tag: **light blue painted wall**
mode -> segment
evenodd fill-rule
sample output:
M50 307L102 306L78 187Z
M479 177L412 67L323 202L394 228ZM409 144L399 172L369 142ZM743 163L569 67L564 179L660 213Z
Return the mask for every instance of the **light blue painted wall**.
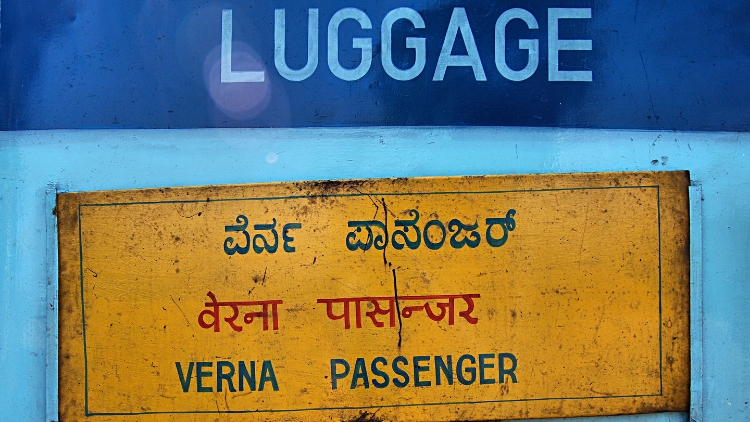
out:
M46 381L48 245L50 241L47 184L69 191L324 179L641 170L690 170L692 179L701 183L704 197L701 225L703 246L703 304L704 308L703 369L703 421L750 421L750 327L750 172L750 134L724 133L697 133L515 128L370 128L366 129L306 129L258 130L244 129L2 132L0 136L0 337L0 420L37 421L45 419ZM621 422L686 421L688 414L664 414L605 419ZM276 161L266 159L271 152L278 156Z

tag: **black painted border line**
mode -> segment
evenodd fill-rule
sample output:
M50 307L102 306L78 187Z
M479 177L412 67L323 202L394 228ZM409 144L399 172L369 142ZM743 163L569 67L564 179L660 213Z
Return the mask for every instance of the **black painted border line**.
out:
M81 311L83 326L84 364L85 378L84 382L85 392L85 416L119 416L142 415L175 414L273 413L311 411L350 410L360 410L382 408L449 405L536 401L628 398L663 396L662 284L661 199L659 185L648 185L644 186L617 186L562 188L531 189L521 190L428 192L383 193L379 192L364 193L275 196L269 197L186 200L145 201L78 204L79 250L81 293ZM395 196L438 195L477 195L544 192L595 190L608 190L611 189L656 189L657 197L659 299L659 324L660 392L656 394L607 396L537 398L456 402L392 404L369 406L316 407L293 409L267 409L223 411L219 410L213 411L163 411L118 413L120 412L89 412L88 366L86 342L83 261L82 228L81 211L82 207L98 207L187 203L248 201L264 201L329 197Z

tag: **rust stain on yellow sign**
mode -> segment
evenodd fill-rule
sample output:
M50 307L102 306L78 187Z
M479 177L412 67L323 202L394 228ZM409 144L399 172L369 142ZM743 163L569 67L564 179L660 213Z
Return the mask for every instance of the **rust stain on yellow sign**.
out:
M58 201L60 257L60 410L61 420L301 420L481 420L602 415L688 410L689 381L689 281L687 172L659 172L472 177L289 183L60 194Z

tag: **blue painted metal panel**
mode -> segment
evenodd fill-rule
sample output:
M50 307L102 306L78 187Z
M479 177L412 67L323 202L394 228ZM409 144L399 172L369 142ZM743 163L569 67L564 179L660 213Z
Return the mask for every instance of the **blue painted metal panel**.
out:
M475 0L293 1L225 0L144 1L3 0L0 47L0 129L103 128L303 127L312 126L468 125L746 131L750 128L750 1L646 0L599 2L592 0L552 0L493 2ZM285 64L295 70L308 63L308 9L318 9L317 67L305 80L293 81L279 71L274 59L275 11L285 9ZM389 12L400 7L413 8L424 22L424 29L402 18L393 24L392 61L398 69L408 69L418 61L420 39L425 39L424 68L410 80L397 80L386 71L383 62L382 22ZM441 51L452 19L464 11L470 30L457 36L452 55L467 55L472 47L466 38L474 38L485 81L469 66L448 66L443 81L435 81ZM526 80L513 81L502 75L496 62L496 24L503 13L516 7L528 11L529 20L511 19L505 29L507 66L516 72L529 64L530 43L538 42L538 65ZM233 71L265 70L265 82L221 83L222 9L232 9ZM559 70L591 73L591 81L555 81L550 68L550 33L562 39L590 40L591 50L584 43L559 52ZM361 8L373 29L362 29L355 19L341 22L337 50L329 40L329 27L333 16L343 8ZM331 69L328 58L332 51L339 52L338 62L345 70L368 64L370 69L357 80L344 80ZM580 11L577 18L549 19L557 8ZM371 43L372 52L361 59L361 50L352 46L355 37Z
M0 133L0 348L0 365L3 381L0 385L0 414L4 420L42 420L45 416L46 387L47 308L49 259L47 229L52 214L47 206L47 187L50 182L67 191L296 180L452 175L647 170L690 170L692 180L700 182L704 199L699 223L702 230L703 294L697 299L703 303L704 323L702 348L703 376L698 382L703 393L697 395L705 422L748 421L750 389L750 330L744 322L750 319L750 241L750 199L750 134L511 128L425 128L321 129L242 129L118 131L53 131ZM687 413L612 418L624 422L688 421ZM693 332L693 347L700 347L699 332Z

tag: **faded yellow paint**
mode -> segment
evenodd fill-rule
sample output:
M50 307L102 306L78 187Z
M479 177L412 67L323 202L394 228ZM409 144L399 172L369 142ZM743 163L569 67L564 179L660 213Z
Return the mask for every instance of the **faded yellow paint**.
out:
M63 420L479 420L687 411L689 394L689 291L687 172L497 176L264 184L61 194L57 199L60 241L60 417ZM250 242L259 233L272 243L274 222L279 248L230 253L247 245L241 227L246 216ZM478 226L476 247L450 245L457 226L451 220ZM403 237L394 233L419 216L415 224L423 235L417 248L394 248L394 238L403 245ZM387 247L376 249L381 229L369 222L373 235L350 221L377 221L387 228ZM256 362L256 391L251 391L247 378L239 392L240 360L249 373ZM231 364L233 393L225 379L217 392L217 370L229 375ZM435 356L453 369L450 382ZM357 242L374 243L368 250L351 250ZM349 305L349 329L339 317ZM199 369L203 374L200 384L211 392L197 392ZM448 233L440 248L440 221ZM488 232L488 219L499 218ZM502 238L507 228L507 242L489 241ZM470 228L455 236L462 241ZM414 241L415 229L404 231Z

